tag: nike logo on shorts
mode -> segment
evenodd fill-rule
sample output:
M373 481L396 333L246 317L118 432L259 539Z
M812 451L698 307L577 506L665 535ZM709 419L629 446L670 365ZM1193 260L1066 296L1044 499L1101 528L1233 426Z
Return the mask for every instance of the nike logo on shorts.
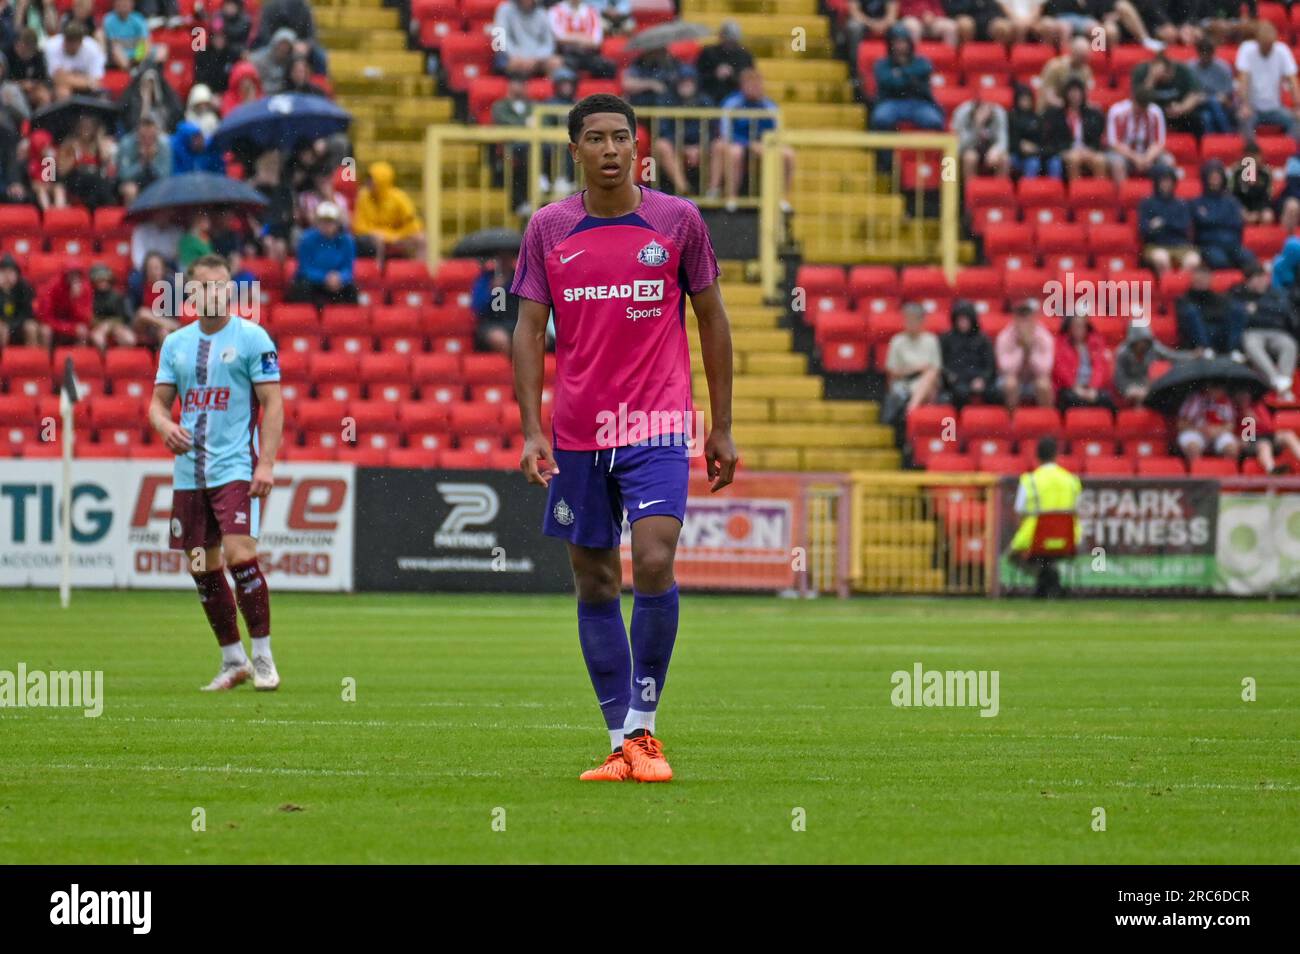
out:
M643 501L639 503L638 510L642 510L655 504L666 502L666 498L660 499L649 501Z
M562 253L559 257L560 263L565 264L577 257L585 252L585 249L574 253L566 258Z

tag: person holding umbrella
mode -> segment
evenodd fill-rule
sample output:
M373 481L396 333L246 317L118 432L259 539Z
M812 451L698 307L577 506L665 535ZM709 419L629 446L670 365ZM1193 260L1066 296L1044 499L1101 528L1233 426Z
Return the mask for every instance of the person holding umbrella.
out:
M1180 406L1176 416L1177 443L1189 466L1208 452L1235 460L1240 456L1240 446L1235 431L1238 418L1237 411L1224 386L1218 382L1210 384L1188 395Z
M359 297L353 274L356 255L356 245L352 235L342 229L339 208L332 203L323 202L316 207L315 227L307 230L301 236L297 251L297 271L287 297L289 301L310 302L319 307L327 304L356 303Z
M480 273L471 290L471 306L476 318L476 342L479 349L509 355L514 331L518 318L519 298L508 291L513 283L516 265L516 254L502 250Z
M56 164L58 175L70 195L92 210L101 206L113 205L116 200L116 176L115 159L116 145L93 115L86 114L79 117L73 132L60 146Z

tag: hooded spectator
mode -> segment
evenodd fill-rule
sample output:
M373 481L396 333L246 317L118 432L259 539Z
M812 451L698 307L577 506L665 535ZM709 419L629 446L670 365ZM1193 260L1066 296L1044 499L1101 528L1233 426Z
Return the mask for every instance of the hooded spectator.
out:
M1300 237L1290 235L1284 242L1281 250L1272 263L1272 286L1285 291L1294 299L1297 295L1297 268L1300 268Z
M1094 329L1087 315L1077 313L1063 318L1055 345L1052 369L1052 383L1057 391L1057 403L1063 410L1074 407L1105 407L1113 410L1114 402L1110 392L1113 380L1113 358L1101 335Z
M295 56L290 64L283 92L317 96L327 98L329 94L322 86L313 81L309 63L306 57Z
M80 264L72 263L61 273L52 279L42 288L35 305L39 344L44 347L89 344L91 331L93 295L91 287Z
M0 349L12 344L35 346L39 341L39 330L34 314L34 292L31 286L23 277L18 263L12 254L6 253L0 257Z
M89 274L92 293L92 326L90 334L90 342L102 352L110 346L133 347L137 340L129 325L128 307L124 295L115 286L115 277L113 271L105 265L97 263L91 267Z
M1028 178L1034 178L1044 173L1059 178L1062 173L1060 159L1055 157L1044 162L1043 149L1043 120L1036 110L1033 90L1025 85L1017 84L1014 89L1013 108L1008 118L1008 140L1012 173Z
M1231 174L1231 192L1241 206L1245 225L1273 224L1275 218L1273 199L1273 174L1265 160L1257 142L1246 141L1243 148L1242 161L1233 164Z
M372 238L382 254L421 255L423 246L423 231L413 203L403 190L395 185L395 172L389 163L380 161L370 164L367 183L359 190L354 218L356 233Z
M261 82L256 66L247 61L240 61L234 65L229 74L229 84L222 100L222 115L227 117L234 108L260 98L263 94Z
M929 59L914 54L914 42L908 30L900 25L894 25L888 32L888 55L876 61L874 71L877 99L870 115L870 128L876 130L896 130L900 124L906 122L923 129L940 130L944 129L944 118L931 93L930 82L932 67Z
M1201 259L1192 242L1192 221L1188 205L1176 196L1177 177L1173 169L1162 165L1152 169L1153 193L1141 201L1138 210L1139 225L1138 232L1143 245L1143 254L1146 261L1159 276L1174 266L1183 269L1193 269Z
M1150 321L1141 315L1135 315L1130 322L1125 339L1115 357L1114 387L1121 399L1134 405L1141 405L1145 400L1151 386L1150 371L1153 362L1158 360L1174 362L1192 357L1191 353L1172 349L1155 339L1150 326Z
M1213 272L1205 262L1193 271L1191 288L1176 302L1176 312L1181 344L1186 348L1199 350L1209 358L1218 353L1229 353L1234 360L1245 361L1245 356L1241 350L1245 319L1245 313L1234 300L1213 290L1212 285Z
M1255 258L1243 245L1244 216L1240 203L1228 190L1228 180L1223 162L1211 159L1203 164L1201 174L1203 189L1202 195L1190 201L1195 241L1205 262L1213 269L1243 268Z
M200 127L188 121L179 123L171 139L172 165L172 174L180 174L201 171L224 175L225 167L221 156L210 149Z
M252 31L252 21L246 12L243 0L223 0L218 11L213 18L213 32L221 34L226 44L237 57L247 48Z
M121 98L123 110L121 120L124 129L134 129L143 115L150 113L156 117L163 130L173 130L182 117L184 109L179 95L165 79L159 66L150 62L138 68Z
M297 250L297 270L288 296L291 301L309 301L319 306L332 303L356 303L358 296L353 274L357 248L352 237L341 225L339 209L330 202L317 205L315 226L302 233Z
M944 382L952 402L957 408L973 401L1000 403L1001 397L996 388L997 367L992 340L981 330L976 308L968 302L960 301L954 304L950 313L951 329L940 337L940 344Z
M198 126L206 138L210 138L221 123L221 116L212 90L204 84L197 84L191 88L188 98L185 120Z
M1094 175L1105 175L1108 162L1102 148L1102 141L1106 126L1106 117L1087 102L1086 86L1078 79L1071 79L1064 87L1064 106L1047 109L1043 115L1043 155L1046 160L1059 159L1066 176L1072 180L1087 170Z
M232 45L229 39L221 31L212 30L204 49L194 52L194 84L205 86L215 93L226 93L232 84L231 75L236 64L247 64L256 76L256 68L241 58L241 51Z
M256 66L265 95L274 95L286 90L289 73L294 56L294 48L298 38L290 28L283 27L275 31L268 46L253 53L248 60Z
M1259 263L1252 263L1247 270L1244 281L1234 288L1230 294L1245 314L1246 322L1242 340L1242 347L1249 361L1285 399L1289 400L1297 362L1296 313L1293 303L1284 292L1271 286L1269 274Z

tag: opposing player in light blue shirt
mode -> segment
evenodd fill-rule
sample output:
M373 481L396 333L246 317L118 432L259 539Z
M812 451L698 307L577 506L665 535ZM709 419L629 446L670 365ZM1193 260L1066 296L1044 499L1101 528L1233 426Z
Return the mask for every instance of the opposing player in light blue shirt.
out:
M269 594L257 558L261 503L273 487L273 462L279 448L284 416L277 351L265 329L230 313L231 283L228 266L220 256L208 255L192 264L185 297L197 306L199 318L167 336L161 348L149 420L175 458L170 546L190 553L193 579L223 655L223 668L205 689L227 690L252 677L256 689L277 689L280 680L271 656ZM253 646L252 663L244 652L236 619L243 614ZM181 403L181 422L172 421L171 409L178 396ZM224 575L228 563L237 586L233 596ZM258 411L265 437L259 457Z

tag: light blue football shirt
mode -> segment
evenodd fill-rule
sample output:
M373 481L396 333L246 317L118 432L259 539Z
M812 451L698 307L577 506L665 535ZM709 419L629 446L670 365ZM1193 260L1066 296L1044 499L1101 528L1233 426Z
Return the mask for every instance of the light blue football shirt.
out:
M257 416L258 404L253 385L281 380L276 347L263 327L233 315L223 329L213 335L202 334L198 320L173 332L163 340L155 383L176 385L182 408L181 425L193 436L193 446L186 454L176 456L173 483L175 490L217 487L236 480L250 480L258 453Z

